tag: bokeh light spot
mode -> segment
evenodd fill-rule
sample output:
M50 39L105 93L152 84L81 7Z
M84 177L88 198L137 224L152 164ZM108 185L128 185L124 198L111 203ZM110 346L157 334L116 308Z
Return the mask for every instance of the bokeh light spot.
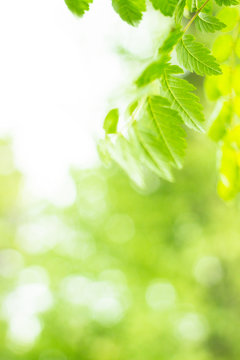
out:
M207 328L206 323L203 319L202 317L195 313L187 313L178 321L177 326L177 333L179 337L185 340L196 342L203 340L206 336L207 332Z
M18 273L23 267L24 263L24 260L22 256L18 251L11 249L4 249L0 251L0 276L7 278L15 277Z
M213 256L204 256L199 259L195 265L194 270L194 275L197 281L201 284L208 286L214 285L220 282L222 278L223 274L223 272L221 264L218 258Z
M25 346L32 345L40 333L42 329L41 323L40 323L39 319L35 316L25 316L19 315L12 318L11 319L9 326L8 334L8 338L14 343L19 344Z
M57 216L51 216L45 216L33 222L22 225L18 230L16 241L17 245L21 247L21 249L30 254L39 254L44 253L50 250L55 247L57 243L61 240L63 236L68 236L64 225Z
M176 293L175 289L172 284L165 282L154 282L147 288L146 295L146 300L148 304L151 308L155 310L166 309L174 305L176 300Z

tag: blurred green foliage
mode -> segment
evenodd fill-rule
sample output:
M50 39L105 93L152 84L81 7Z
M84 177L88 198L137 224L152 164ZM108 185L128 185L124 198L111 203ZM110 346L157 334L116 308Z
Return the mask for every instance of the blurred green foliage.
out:
M24 202L20 174L13 168L9 168L7 176L1 169L0 228L1 245L0 256L1 303L0 334L0 359L9 360L81 360L95 360L126 359L143 360L168 359L181 360L240 359L240 345L238 329L240 310L240 285L238 279L240 252L239 232L240 228L238 202L227 205L215 195L214 152L213 145L199 137L191 139L185 170L178 174L175 184L170 184L153 177L148 179L148 192L140 192L118 168L96 169L72 172L77 191L76 200L72 206L62 209L46 203L36 203L28 205ZM2 162L2 148L7 146L9 165L11 161L11 149L4 141L0 146L0 166Z

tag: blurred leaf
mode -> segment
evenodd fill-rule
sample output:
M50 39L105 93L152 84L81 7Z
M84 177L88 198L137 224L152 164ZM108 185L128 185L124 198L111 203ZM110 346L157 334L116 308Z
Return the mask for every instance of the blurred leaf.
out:
M221 31L227 32L231 31L236 25L239 19L239 10L236 8L222 8L218 14L217 13L217 18L227 26ZM223 5L228 5L226 4L225 4ZM233 6L233 3L232 4Z
M127 116L131 116L133 114L137 107L139 103L139 102L140 101L136 100L131 103L129 105L126 112L127 112Z
M213 122L209 130L209 135L212 140L217 142L221 140L226 134L229 126L231 122L233 114L232 103L230 102L224 102L221 110L217 117Z
M170 108L169 101L159 96L149 96L147 99L146 109L142 113L140 119L131 126L128 140L120 135L112 139L106 137L105 144L106 148L109 154L128 174L132 180L142 187L144 186L144 182L141 170L143 165L161 177L168 180L172 180L172 171L171 167L181 168L186 146L185 139L185 132L182 127L182 120L176 111Z
M175 9L175 22L178 24L180 24L182 20L185 6L186 4L186 0L179 0L177 5Z
M239 59L240 57L240 37L238 37L235 48L235 52Z
M117 127L119 119L119 111L116 107L115 109L110 110L105 119L104 122L103 128L104 128L106 134L112 134L116 133L117 129Z
M112 0L112 4L114 9L124 21L133 26L137 25L141 20L142 19L142 15L146 8L145 0Z
M89 5L94 1L92 0L65 0L65 2L71 12L78 16L80 16L84 15L85 11L88 11L89 9Z
M232 50L233 42L231 35L222 35L217 37L213 45L212 53L219 62L223 62L229 58L231 54Z
M207 96L209 100L214 101L218 100L221 96L221 93L218 87L218 81L215 81L219 78L215 79L217 78L211 76L207 76L205 79L204 84L205 91ZM222 76L221 74L220 76Z
M199 1L197 0L187 0L187 5L190 12L195 12L197 10L198 6L197 2Z
M221 6L225 5L226 6L237 5L239 4L239 0L215 0L218 5Z
M177 7L178 0L149 0L152 2L153 6L156 10L160 10L163 15L168 16L172 16L174 12L176 5Z
M163 57L147 66L146 68L138 78L136 81L136 85L139 87L145 86L146 85L155 80L160 78L161 77L164 70L169 64L168 65L169 57L167 56L163 56Z
M136 86L140 87L144 86L154 81L155 80L160 79L166 69L167 69L168 73L177 74L181 73L184 71L182 69L175 65L170 65L168 62L170 57L166 56L162 56L159 60L152 63L144 70L140 76L136 81Z
M224 64L221 66L222 72L222 74L216 79L218 86L218 88L222 96L226 96L231 94L232 90L232 81L233 75L232 68L228 65Z
M240 96L238 95L234 97L234 109L236 114L240 117Z
M228 135L226 141L227 141L231 144L234 145L234 148L240 150L240 125L235 125L234 127L229 130Z
M181 38L183 34L183 33L180 26L177 27L174 28L173 27L165 40L163 44L159 49L159 54L168 53L170 53L173 49L174 47Z
M211 1L210 0L207 4L206 1L207 0L198 0L198 8L199 8L203 5L205 4L205 5L201 12L202 13L212 14L213 10L213 2Z
M230 95L232 91L232 85L233 77L234 75L230 66L225 64L224 64L222 65L221 66L222 74L217 77L212 77L210 76L206 77L205 82L205 87L206 95L207 95L209 99L214 101L218 99L219 97L224 96Z
M128 174L129 178L141 188L145 188L145 183L143 171L133 144L120 134L114 139L114 143L108 136L104 141L104 146L110 157L112 159Z
M233 88L237 95L240 95L240 80L239 82L240 76L240 65L237 65L233 72Z
M230 200L234 198L240 189L239 174L240 176L237 154L235 150L231 148L228 144L224 143L221 150L222 154L221 155L221 162L219 172L220 170L220 179L218 185L218 190L219 196L225 200Z

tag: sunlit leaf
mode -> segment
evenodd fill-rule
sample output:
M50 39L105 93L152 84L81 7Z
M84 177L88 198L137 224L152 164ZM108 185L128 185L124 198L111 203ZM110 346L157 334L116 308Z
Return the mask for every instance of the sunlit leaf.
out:
M104 140L104 144L105 150L109 155L128 175L130 179L134 182L140 187L144 187L145 184L143 170L137 154L136 151L136 147L127 139L122 135L120 134L115 136L113 140L109 137Z
M239 19L239 12L237 8L222 8L218 14L217 13L217 18L227 26L221 31L227 32L231 31L236 25Z
M217 117L213 122L209 130L209 135L211 139L217 142L219 141L226 135L228 127L231 122L233 114L233 111L231 102L224 102L224 103L220 112Z
M153 81L157 79L160 79L164 72L164 70L168 69L168 72L171 73L178 74L183 72L183 70L179 67L175 65L171 65L167 62L169 61L169 56L164 56L159 59L159 60L152 63L147 67L136 81L136 86L141 87L148 84Z
M215 17L208 14L202 13L200 13L196 19L195 22L197 29L203 32L208 32L213 33L213 32L221 30L227 26Z
M191 35L185 35L179 42L176 48L179 62L187 69L192 72L195 72L200 75L216 75L221 74L221 70L214 57L210 53L209 49L207 49L204 45L200 43L195 41L194 37Z
M232 52L233 44L233 40L231 35L221 35L217 37L213 45L213 47L212 52L214 56L219 62L223 62L229 58Z
M117 129L118 122L119 118L119 111L117 108L115 109L110 110L106 117L104 121L104 123L103 127L107 135L108 134L112 134L116 133Z
M225 5L226 6L237 5L239 4L239 0L215 0L218 5L221 6Z
M94 1L92 0L65 0L65 2L71 12L78 16L80 16L84 15L85 11L88 11L89 9L89 5Z
M208 76L205 78L204 85L205 92L209 100L214 101L215 101L221 97L221 93L218 87L218 81L216 81L216 78L211 76Z
M168 53L172 51L174 47L181 38L183 34L183 33L181 30L180 26L176 26L178 27L173 28L168 35L163 44L159 49L159 54Z
M144 145L155 159L155 162L158 163L160 168L168 168L172 165L181 168L186 146L185 143L185 132L182 127L182 120L176 111L170 108L170 104L167 99L157 96L150 96L147 100L147 117L145 113L139 122L137 122L137 128L139 135L142 140Z
M121 18L129 24L134 26L138 24L142 18L142 15L146 8L145 0L112 0L112 4L114 9L119 15Z
M234 110L236 114L240 117L240 96L238 95L239 96L235 96L233 101L234 103Z
M158 61L153 62L146 67L146 68L139 77L136 81L136 85L139 87L146 85L151 82L161 77L165 68L168 66L168 61L171 59L167 56L163 56L165 57L161 57Z
M203 131L203 125L204 121L203 110L198 97L193 93L195 91L195 87L187 81L183 79L173 76L166 71L165 71L161 81L162 83L162 94L168 99L170 103L172 108L178 111L184 122L187 126L194 129L198 131Z
M218 190L219 196L225 200L231 200L239 192L240 188L240 184L239 180L240 170L238 162L238 156L236 151L228 144L224 143L221 149L221 161L219 170L220 174L220 177L218 185Z
M240 80L239 82L240 76L240 65L238 65L232 72L233 78L232 83L233 81L233 88L237 95L240 95Z
M240 36L237 40L235 48L235 52L239 59L240 57Z
M163 15L168 16L172 16L174 12L176 6L178 2L178 0L149 0L152 2L153 6L156 10L160 10Z
M186 0L179 0L177 5L175 9L175 21L177 24L181 23L183 17L184 9L186 4Z

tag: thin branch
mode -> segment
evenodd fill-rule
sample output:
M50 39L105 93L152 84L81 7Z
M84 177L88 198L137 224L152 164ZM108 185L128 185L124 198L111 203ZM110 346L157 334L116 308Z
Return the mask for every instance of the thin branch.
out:
M203 4L197 11L190 20L187 24L184 29L184 33L185 33L197 17L199 14L207 4L210 0L206 0Z

